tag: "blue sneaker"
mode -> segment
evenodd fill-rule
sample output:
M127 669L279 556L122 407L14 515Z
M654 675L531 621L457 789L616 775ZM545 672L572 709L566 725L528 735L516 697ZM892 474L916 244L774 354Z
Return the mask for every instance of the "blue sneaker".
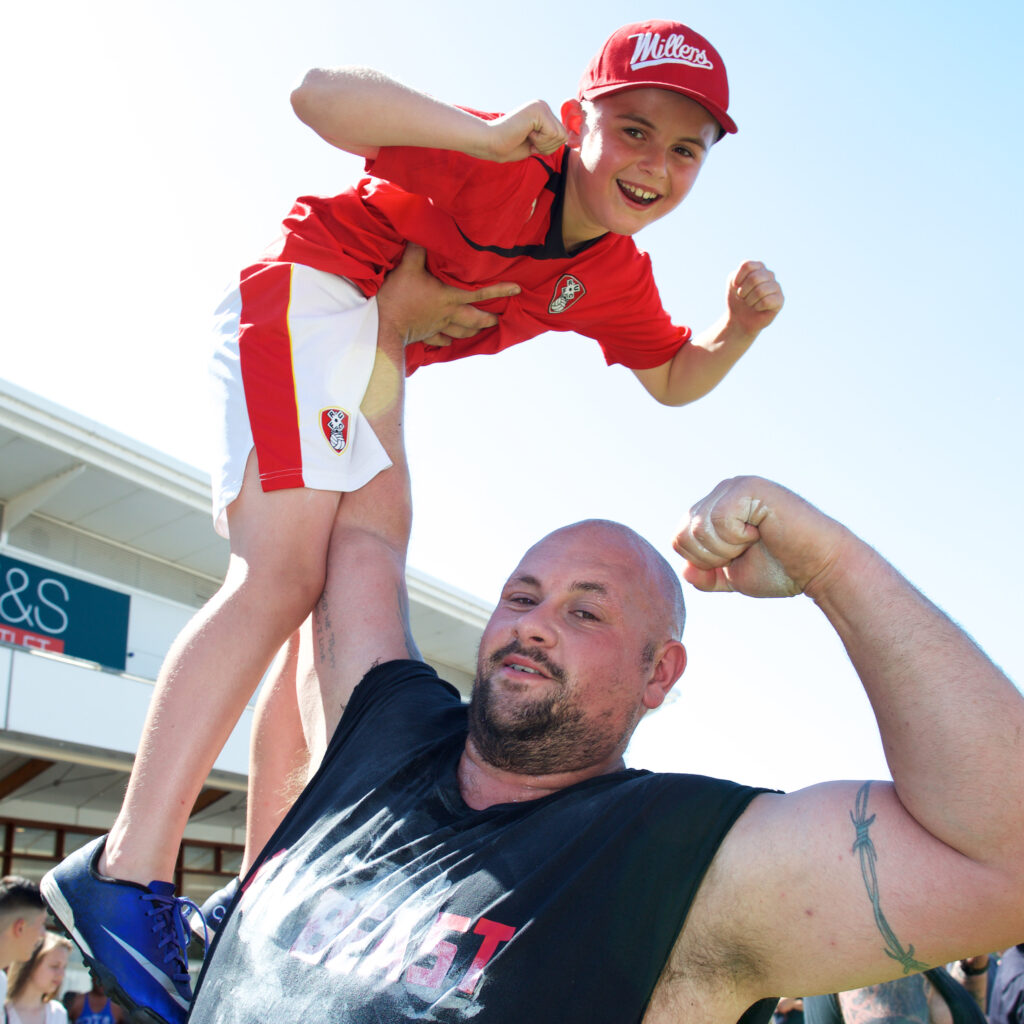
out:
M95 971L109 996L129 1009L131 1021L141 1024L184 1024L192 998L185 951L186 940L182 906L185 901L175 898L173 884L156 880L147 886L105 877L96 868L107 836L102 836L75 852L43 877L39 887L53 914L79 946L87 967Z
M232 904L240 887L240 879L236 876L224 886L212 894L202 905L198 913L191 913L188 917L189 926L196 937L206 940L218 931Z

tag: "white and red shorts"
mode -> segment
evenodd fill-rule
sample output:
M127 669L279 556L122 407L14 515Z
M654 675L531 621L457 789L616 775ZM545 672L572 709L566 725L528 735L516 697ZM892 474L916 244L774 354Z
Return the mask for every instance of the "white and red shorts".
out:
M263 491L303 487L340 492L358 489L392 463L359 409L373 369L377 340L377 306L343 278L296 264L270 263L248 268L215 312L217 342L212 364L217 442L212 469L213 512L216 531L227 537L226 508L239 494L249 453L255 449Z

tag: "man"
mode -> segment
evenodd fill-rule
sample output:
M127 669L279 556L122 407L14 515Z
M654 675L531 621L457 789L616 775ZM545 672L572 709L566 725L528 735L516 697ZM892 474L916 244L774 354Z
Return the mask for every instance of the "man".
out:
M625 1022L734 1022L750 1008L766 1020L778 993L847 990L1011 942L1024 919L1024 836L1021 832L1024 699L964 634L864 543L790 491L752 476L726 481L695 507L675 541L689 583L761 597L806 594L821 608L844 642L874 707L895 783L836 782L781 796L702 778L623 771L621 755L641 714L661 703L685 667L681 598L672 569L642 539L617 523L587 522L557 531L530 549L510 578L482 638L476 687L470 710L420 662L408 634L403 571L407 524L397 416L382 438L397 464L350 500L334 530L326 589L317 611L317 656L323 691L319 737L334 737L316 776L266 848L214 944L193 1008L192 1023L255 1020Z
M0 878L0 1003L6 995L6 971L12 963L28 960L43 938L45 932L46 910L37 885L25 878L12 875Z

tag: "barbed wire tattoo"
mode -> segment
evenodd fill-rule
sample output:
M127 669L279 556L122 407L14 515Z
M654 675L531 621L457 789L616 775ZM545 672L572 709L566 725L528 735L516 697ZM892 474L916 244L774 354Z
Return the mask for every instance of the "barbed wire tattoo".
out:
M849 815L857 833L851 850L859 855L862 873L872 906L876 924L886 943L885 954L900 963L905 975L924 971L929 965L914 959L914 947L903 948L881 910L879 888L876 870L877 855L869 834L869 828L875 820L875 815L867 816L870 782L865 782L858 791L855 802L855 810Z

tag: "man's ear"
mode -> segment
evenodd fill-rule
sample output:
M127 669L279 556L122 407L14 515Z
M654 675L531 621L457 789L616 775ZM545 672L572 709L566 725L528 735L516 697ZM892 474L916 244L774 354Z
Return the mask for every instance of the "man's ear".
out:
M660 706L685 669L687 658L685 647L680 641L672 640L663 645L657 654L652 669L652 673L645 687L643 701L645 707L652 710Z
M576 149L580 147L586 116L582 105L578 99L568 99L561 105L560 116L568 136L567 141L570 147Z

